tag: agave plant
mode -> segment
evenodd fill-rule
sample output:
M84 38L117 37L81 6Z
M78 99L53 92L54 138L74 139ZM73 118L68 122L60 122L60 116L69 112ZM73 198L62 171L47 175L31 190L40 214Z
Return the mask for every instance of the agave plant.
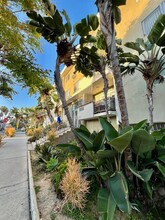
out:
M165 27L165 15L161 15L153 27L150 33L146 42L143 39L139 38L134 42L127 42L125 45L126 47L131 49L137 52L138 56L130 52L126 53L122 53L120 54L120 58L121 70L123 75L136 73L135 72L135 70L138 70L142 75L146 83L147 95L148 104L149 112L149 122L152 127L153 125L153 87L155 82L161 83L164 82L164 77L162 74L165 69L165 52L164 48L165 44L164 45L165 34L163 34Z

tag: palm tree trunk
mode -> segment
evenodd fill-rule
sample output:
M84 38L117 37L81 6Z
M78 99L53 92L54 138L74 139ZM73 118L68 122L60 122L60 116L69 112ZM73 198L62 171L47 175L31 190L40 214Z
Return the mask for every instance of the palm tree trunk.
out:
M105 38L107 46L108 52L108 57L110 61L112 66L112 70L114 78L119 106L121 117L121 122L123 127L125 127L129 125L128 113L127 108L125 94L123 86L123 83L121 74L120 67L117 50L116 45L115 32L114 23L114 19L112 13L112 2L107 0L97 0L96 3L99 12L100 18L100 28ZM132 154L130 146L128 146L124 153L124 159L125 172L128 178L132 180L132 174L128 168L127 161L128 160L132 160Z
M45 107L45 109L49 118L51 123L55 122L54 121L54 119L49 108L47 107Z
M100 67L100 71L99 71L103 79L104 85L103 91L104 91L105 102L105 106L107 121L111 122L110 121L110 119L108 111L108 96L107 98L109 84L108 81L107 76L106 78L105 66L106 68L106 63L103 57Z
M64 108L65 112L66 115L70 126L71 130L72 131L79 146L81 150L82 156L88 161L87 159L85 150L83 145L78 138L75 133L75 129L73 123L73 121L70 115L69 109L67 104L65 96L65 92L63 88L62 81L60 75L60 61L58 56L57 55L56 64L56 68L54 72L54 80L56 87L57 92L61 100L63 108Z
M148 103L149 117L149 125L152 126L151 129L152 132L153 128L153 123L154 125L153 120L153 109L154 111L153 102L153 93L152 86L153 88L153 83L151 82L148 83L149 82L145 82L147 83L147 96Z
M114 20L112 14L112 3L111 5L110 1L104 0L105 1L99 0L97 0L96 3L97 6L99 11L100 17L100 27L105 37L106 42L108 50L108 55L110 62L111 60L112 66L113 74L116 87L117 94L119 105L121 116L121 120L123 128L124 127L128 125L129 125L128 114L125 96L122 79L119 62L116 45L115 37Z

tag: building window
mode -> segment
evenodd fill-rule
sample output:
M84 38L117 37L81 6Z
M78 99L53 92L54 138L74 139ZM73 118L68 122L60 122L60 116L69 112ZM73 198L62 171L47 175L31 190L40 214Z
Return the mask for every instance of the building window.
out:
M159 16L159 15L164 14L165 14L165 1L163 1L160 5L145 18L142 22L142 28L144 36L148 36L154 24Z
M95 102L100 101L105 99L105 97L104 92L102 92L94 96L94 98ZM111 97L114 96L114 88L111 88L108 90L107 97Z
M154 130L156 130L165 129L165 123L154 123Z
M78 80L74 86L74 93L76 93L79 89L79 82Z
M70 95L70 90L67 90L65 94L66 96L67 101L71 96Z
M70 74L71 73L67 74L66 79L65 78L66 84L70 79Z
M79 99L78 102L78 106L82 106L84 104L84 100L83 99Z

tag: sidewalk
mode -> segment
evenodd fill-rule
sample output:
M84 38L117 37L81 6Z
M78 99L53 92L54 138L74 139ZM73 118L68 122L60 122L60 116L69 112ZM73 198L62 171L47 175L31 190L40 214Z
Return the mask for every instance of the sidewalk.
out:
M26 142L27 142L26 138L24 134L17 134L17 136L12 138L7 138L3 139L3 142L7 142L0 148L0 220L30 220L29 209L29 192L28 181L27 158L27 147Z

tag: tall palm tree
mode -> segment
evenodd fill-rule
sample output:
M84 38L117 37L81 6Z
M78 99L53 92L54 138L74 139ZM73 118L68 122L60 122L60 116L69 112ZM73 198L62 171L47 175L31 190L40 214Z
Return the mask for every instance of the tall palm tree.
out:
M55 122L54 121L54 119L51 113L51 111L55 106L51 101L49 96L48 95L44 95L42 94L38 99L38 104L37 108L40 109L44 109L46 111L47 115L48 116L51 123Z
M42 109L41 109L36 106L37 107L33 107L29 109L30 126L36 128L41 125L42 125L43 121L43 115L42 117L43 112Z
M57 60L56 67L54 73L54 80L57 92L61 101L67 117L71 128L73 131L74 127L73 124L68 107L66 103L65 93L63 90L60 73L58 75L58 66L59 66L63 63L67 66L72 65L71 54L73 53L74 49L73 43L75 39L75 36L71 37L72 26L71 26L69 18L65 11L61 13L57 10L55 5L51 4L49 0L43 0L49 16L43 18L39 13L38 15L35 11L31 11L26 14L31 18L30 24L36 27L37 27L37 31L42 34L42 35L48 42L52 43L56 43L57 47ZM65 25L64 23L63 25L62 16L65 18L66 21Z
M56 43L57 47L57 55L55 68L54 75L54 81L56 88L58 94L60 99L72 131L74 135L75 133L74 128L73 121L70 114L68 106L66 100L64 88L63 89L60 73L60 66L62 63L68 66L72 65L73 63L71 56L74 52L76 49L74 45L73 44L76 38L77 34L75 33L71 34L72 30L72 26L70 22L70 20L67 14L64 10L60 13L54 4L51 4L49 0L43 0L47 9L47 13L50 15L46 17L42 17L39 13L38 15L35 11L31 11L27 13L27 16L31 18L30 24L36 27L37 27L37 31L42 34L42 35L48 42L52 43ZM85 152L83 146L79 140L76 135L75 136L75 137L80 146L82 151L85 156ZM65 18L66 22L65 24L63 21L63 17Z
M16 122L15 120L16 127L18 130L19 123L21 116L20 110L18 108L14 107L9 111L13 114L14 114L15 118Z
M111 63L116 89L119 105L121 116L121 120L123 128L129 124L128 114L125 96L121 74L118 56L116 44L115 31L115 22L119 23L121 19L120 14L120 10L118 6L126 4L126 0L114 1L116 0L96 0L96 5L98 9L100 18L100 28L105 38L107 46L108 52L108 57Z

